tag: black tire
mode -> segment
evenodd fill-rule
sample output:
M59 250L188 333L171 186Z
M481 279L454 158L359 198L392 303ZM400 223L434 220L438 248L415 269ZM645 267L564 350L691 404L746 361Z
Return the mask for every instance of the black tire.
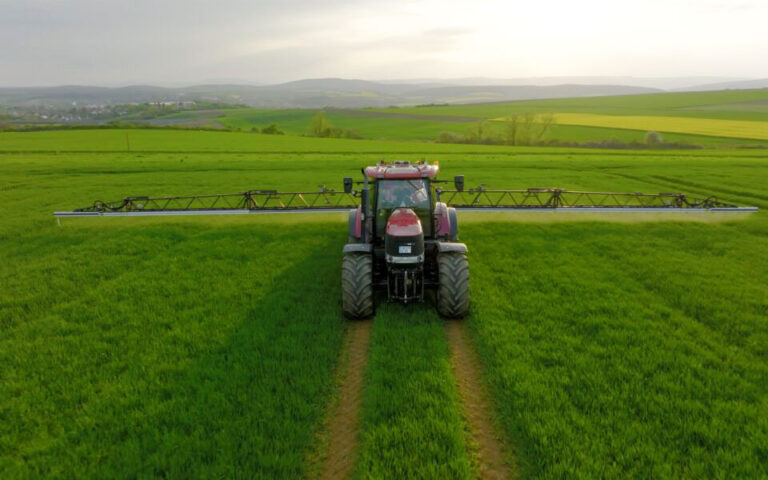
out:
M451 221L451 232L449 236L449 242L458 242L459 240L458 234L459 232L458 219L457 214L455 208L449 208L449 214Z
M348 253L343 255L342 272L342 308L345 315L350 318L358 319L370 317L374 313L372 267L372 258L370 254Z
M439 254L437 258L439 281L436 298L438 312L443 316L449 318L462 318L468 313L470 301L469 284L469 264L466 253L450 252Z

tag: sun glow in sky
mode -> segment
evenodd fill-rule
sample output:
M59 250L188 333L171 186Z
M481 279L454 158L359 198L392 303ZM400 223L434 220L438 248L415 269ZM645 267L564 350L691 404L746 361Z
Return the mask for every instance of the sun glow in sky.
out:
M136 0L129 2L100 0L0 0L0 85L176 83L183 84L227 80L262 83L328 76L371 79L474 77L596 76L600 75L649 77L702 76L768 78L768 1L619 0L529 1L477 0L469 2L426 0L387 1L291 0L274 1Z

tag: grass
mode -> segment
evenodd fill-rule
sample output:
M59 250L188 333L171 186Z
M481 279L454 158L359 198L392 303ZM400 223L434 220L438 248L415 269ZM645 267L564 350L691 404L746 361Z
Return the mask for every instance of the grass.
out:
M328 395L343 328L334 295L311 278L339 271L338 262L326 254L343 244L332 225L294 225L290 231L267 227L221 226L214 228L190 224L111 226L69 223L64 230L32 233L1 240L7 260L2 274L2 421L0 470L5 478L74 477L201 477L234 476L280 478L301 476L303 453L310 449Z
M361 447L356 473L359 478L471 478L473 472L450 364L449 351L446 343L442 322L431 307L424 305L408 306L383 304L379 309L375 320L363 399L363 421Z
M15 132L0 133L0 154L25 153L23 165L34 165L40 155L72 155L75 159L82 154L112 154L116 162L132 161L132 168L152 169L152 158L173 159L180 164L173 169L186 171L185 161L199 162L200 157L191 154L203 154L222 161L226 164L259 157L266 154L323 154L332 156L338 154L373 155L375 160L400 155L410 155L410 159L449 157L455 155L489 156L500 155L535 155L546 156L573 153L582 158L596 156L654 156L660 153L651 151L615 151L600 149L541 147L518 147L506 146L439 144L420 142L403 142L379 140L354 140L280 136L233 132L157 130L137 130L94 130ZM720 151L694 150L673 152L678 157L724 155ZM759 150L745 149L740 151L727 151L728 156L761 158L764 154ZM43 161L43 170L48 168Z
M303 139L234 133L131 131L138 152L121 151L121 131L73 131L0 134L0 285L0 474L3 478L140 477L230 477L295 478L303 476L331 390L345 324L339 314L339 252L345 240L345 215L235 218L66 219L58 229L50 213L134 194L172 194L241 191L251 188L313 189L320 183L340 189L340 179L390 152L407 152L416 145L427 159L440 161L443 179L463 172L469 185L496 187L558 186L571 189L631 191L682 191L762 208L757 214L720 221L645 217L621 224L604 217L581 217L565 223L532 222L520 217L462 216L461 238L470 248L473 305L468 322L505 439L527 478L764 478L768 473L768 323L768 241L768 167L761 152L730 151L648 152L466 147L386 142ZM366 377L358 476L472 477L474 467L453 385L442 324L429 304L406 306L379 304Z
M169 131L163 130L81 130L77 131L47 131L16 133L0 133L0 152L55 152L158 152L172 154L184 152L210 152L239 153L262 152L285 153L289 152L318 153L436 153L489 152L488 147L469 145L437 145L420 142L397 142L370 140L344 140L304 137L291 137L287 139L282 136L232 132ZM506 147L494 147L498 150L511 150Z
M748 258L765 258L764 234L746 233L737 225L656 224L624 225L589 223L536 227L523 224L491 225L469 230L463 238L473 246L473 292L474 307L470 323L494 393L505 430L514 440L528 478L760 478L766 474L766 383L766 285L752 282L767 272L766 262L749 263ZM493 247L493 238L507 238L503 251Z

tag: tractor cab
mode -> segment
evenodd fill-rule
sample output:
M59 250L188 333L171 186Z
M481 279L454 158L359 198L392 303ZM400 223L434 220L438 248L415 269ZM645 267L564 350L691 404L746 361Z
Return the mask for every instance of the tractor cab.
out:
M431 235L432 225L431 217L432 209L429 179L383 179L375 182L374 191L375 217L373 221L375 225L375 238L380 241L384 238L387 223L394 211L401 209L410 209L420 221L425 235Z
M373 181L373 228L374 244L382 244L384 240L388 221L391 215L398 209L408 209L415 213L421 223L421 227L425 236L431 236L433 228L433 202L430 180L437 176L439 166L422 163L411 163L407 161L396 161L392 163L383 163L365 169L365 175Z

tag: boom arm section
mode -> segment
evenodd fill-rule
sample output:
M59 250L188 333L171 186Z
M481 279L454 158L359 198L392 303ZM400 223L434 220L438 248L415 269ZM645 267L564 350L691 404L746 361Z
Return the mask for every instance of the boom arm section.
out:
M677 211L681 210L694 211L756 211L757 207L741 207L719 201L714 197L696 198L679 193L660 193L656 194L640 193L596 192L572 191L555 188L531 188L524 190L490 190L482 186L467 190L437 190L439 200L444 202L449 206L461 210L493 211L506 210L562 210L585 211Z
M678 193L662 193L658 194L572 191L554 188L532 188L524 190L490 190L481 186L473 189L451 190L436 189L437 199L458 210L495 211L525 210L530 211L583 211L592 212L691 211L752 212L757 211L757 207L742 207L719 201L715 197L697 198ZM111 202L96 201L90 206L67 212L54 212L55 217L88 216L161 216L184 215L232 215L262 213L328 212L353 210L361 204L360 191L339 192L321 186L317 192L279 192L275 190L253 190L240 193L225 194L158 197L134 196Z
M90 206L77 209L71 212L54 212L56 217L73 216L146 216L179 215L214 215L289 212L313 212L346 211L357 207L359 203L356 192L345 193L322 187L316 192L278 192L274 190L253 190L241 193L204 195L158 197L134 196L111 202L96 201Z

